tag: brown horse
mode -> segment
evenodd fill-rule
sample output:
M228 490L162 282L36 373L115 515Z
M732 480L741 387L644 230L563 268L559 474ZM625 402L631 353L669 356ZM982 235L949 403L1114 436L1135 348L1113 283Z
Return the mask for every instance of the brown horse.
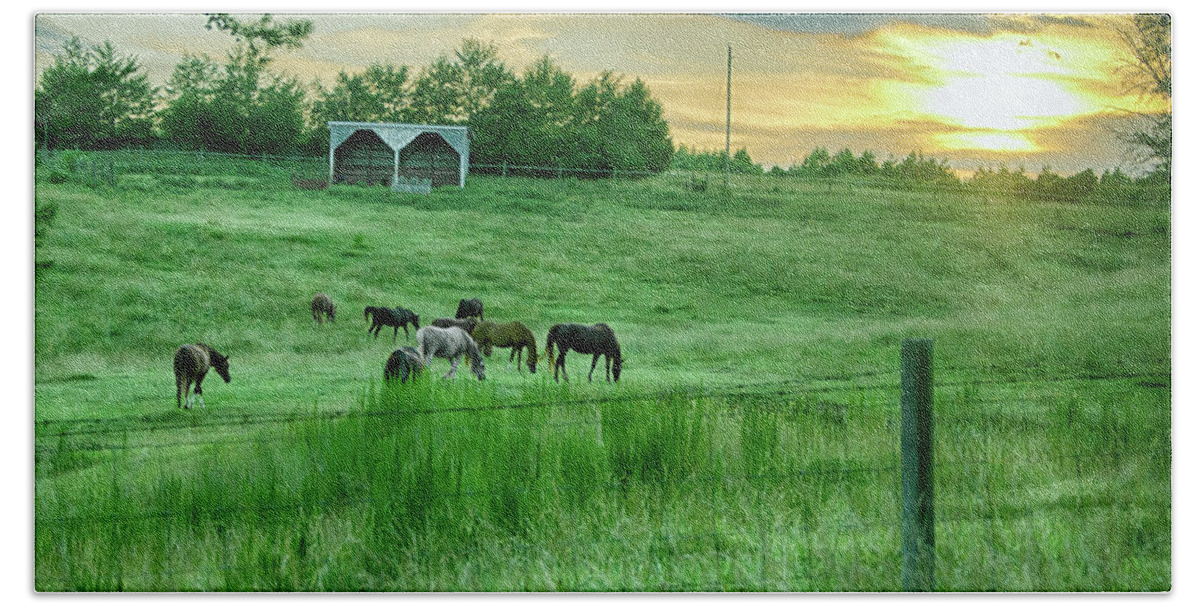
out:
M335 316L336 308L331 298L326 293L318 293L312 298L311 305L312 317L318 324L322 324L326 316L330 322L335 322Z
M611 381L619 381L622 367L622 357L619 345L614 332L607 324L599 323L592 325L567 323L554 325L548 333L546 340L546 357L553 367L555 381L558 382L558 370L562 369L564 382L566 381L565 356L570 349L585 354L593 354L593 359L588 378L590 382L599 357L604 354L606 363L606 381L609 381L609 374L611 366ZM556 361L554 352L556 345L561 350Z
M527 365L531 373L536 373L538 357L536 344L533 334L528 328L518 321L500 324L489 321L481 321L475 327L471 335L476 341L485 356L490 357L493 347L511 348L509 364L516 358L519 372L523 352L527 347L528 351Z
M385 365L384 374L385 384L389 384L398 379L401 384L405 383L411 378L423 371L425 366L420 354L416 349L406 346L391 353Z
M228 357L221 354L206 344L199 342L195 344L185 344L177 349L174 356L174 370L177 392L177 407L190 409L194 400L198 400L201 406L204 407L201 384L211 365L226 383L230 382ZM194 395L188 395L191 383L194 383ZM188 397L185 405L183 402L184 396Z

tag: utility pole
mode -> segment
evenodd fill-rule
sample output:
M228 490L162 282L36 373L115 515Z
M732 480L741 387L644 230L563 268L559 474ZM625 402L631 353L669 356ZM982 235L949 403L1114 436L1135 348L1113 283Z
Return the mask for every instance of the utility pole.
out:
M732 61L732 48L731 44L727 46L728 51L727 60L727 110L726 133L726 143L724 165L724 184L727 192L729 188L729 177L731 157L730 146L731 120L731 83Z

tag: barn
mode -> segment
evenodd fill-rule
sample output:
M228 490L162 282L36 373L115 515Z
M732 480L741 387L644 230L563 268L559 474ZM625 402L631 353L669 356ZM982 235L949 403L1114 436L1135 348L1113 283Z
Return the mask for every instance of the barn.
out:
M426 183L431 187L450 185L464 186L469 164L469 132L466 126L423 125L391 123L329 122L330 137L329 154L330 182L356 184L396 186L412 183Z

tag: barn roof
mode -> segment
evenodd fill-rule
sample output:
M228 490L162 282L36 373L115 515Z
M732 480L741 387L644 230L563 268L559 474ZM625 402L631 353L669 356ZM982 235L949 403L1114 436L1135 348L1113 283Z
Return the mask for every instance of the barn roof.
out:
M386 144L394 150L401 150L423 133L437 133L464 159L469 158L469 129L465 126L431 125L396 123L378 123L331 121L327 123L330 130L330 150L336 149L357 131L366 130L374 132Z

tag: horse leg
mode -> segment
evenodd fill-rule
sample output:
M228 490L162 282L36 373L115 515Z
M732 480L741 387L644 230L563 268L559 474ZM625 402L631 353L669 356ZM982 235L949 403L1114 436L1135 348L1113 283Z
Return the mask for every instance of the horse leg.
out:
M393 342L394 344L398 336L399 326L395 326L394 330Z
M558 370L562 368L562 376L564 382L568 381L567 372L565 365L565 358L566 352L564 351L560 353L560 354L555 363L554 370L555 381L558 382Z
M591 382L592 380L592 375L597 364L600 355L601 354L597 353L593 355L593 359L590 371L589 370L588 381Z
M609 354L605 354L605 364L606 382L611 382L610 375L612 360Z
M460 357L461 356L456 356L449 359L451 363L450 371L442 378L450 379L454 379L456 370Z

